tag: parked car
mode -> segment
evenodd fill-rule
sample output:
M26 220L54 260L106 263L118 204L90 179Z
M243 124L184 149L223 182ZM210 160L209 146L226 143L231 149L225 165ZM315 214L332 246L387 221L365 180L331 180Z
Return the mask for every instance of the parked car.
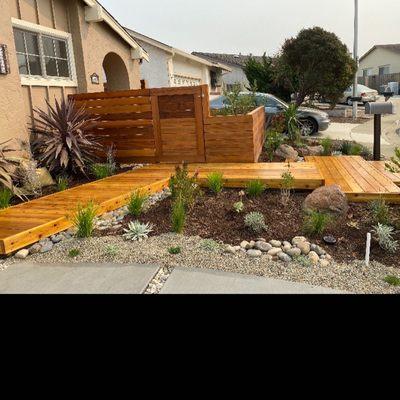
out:
M312 108L300 107L298 109L298 118L302 124L302 134L306 136L327 130L331 122L327 113ZM282 114L288 109L288 104L282 100L270 94L260 93L255 93L257 106L265 106L266 117L268 126L271 120L274 115ZM220 96L210 102L210 109L221 109L226 107L226 96ZM249 95L249 92L242 92L241 95Z
M359 84L357 87L357 97L361 97L364 104L370 102L375 102L377 101L379 97L379 93L375 90L363 85ZM353 104L353 103L351 99L353 96L353 86L352 84L345 92L343 96L340 100L339 102L341 103L345 103L350 106Z

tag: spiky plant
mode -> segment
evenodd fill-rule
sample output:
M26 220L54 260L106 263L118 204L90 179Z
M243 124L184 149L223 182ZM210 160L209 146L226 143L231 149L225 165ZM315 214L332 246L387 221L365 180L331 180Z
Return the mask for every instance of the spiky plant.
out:
M13 163L6 158L6 153L11 152L16 150L7 144L11 141L0 142L0 188L3 187L13 191L13 180L14 176L12 170Z
M86 175L86 168L88 164L93 164L96 158L95 153L103 148L99 143L100 137L89 133L88 130L93 124L96 119L87 114L84 107L80 108L76 107L73 101L66 101L63 99L60 104L56 99L54 108L47 100L48 112L37 108L35 111L36 115L31 130L33 138L32 143L32 149L36 159L52 173L81 174Z
M391 172L394 173L399 173L400 171L400 147L399 147L395 149L395 154L391 159L389 163L386 163L386 169Z
M373 230L373 231L379 244L382 249L387 251L390 253L395 253L399 249L399 245L398 241L394 240L393 235L395 234L395 230L393 227L381 224L376 225Z
M136 241L141 242L146 239L147 239L149 235L153 230L153 225L149 223L145 224L141 223L138 221L133 221L128 224L128 228L123 230L126 232L123 236L128 240Z

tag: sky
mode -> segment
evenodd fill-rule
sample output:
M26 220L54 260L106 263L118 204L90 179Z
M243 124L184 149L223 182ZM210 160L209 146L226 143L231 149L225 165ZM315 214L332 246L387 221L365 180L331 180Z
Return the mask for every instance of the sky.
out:
M194 51L261 55L265 52L272 56L278 51L286 38L295 36L303 28L318 26L336 33L348 46L351 52L353 48L354 0L142 0L100 0L103 6L123 25L174 47L190 52ZM360 7L359 54L363 54L376 44L400 43L400 0L359 0Z

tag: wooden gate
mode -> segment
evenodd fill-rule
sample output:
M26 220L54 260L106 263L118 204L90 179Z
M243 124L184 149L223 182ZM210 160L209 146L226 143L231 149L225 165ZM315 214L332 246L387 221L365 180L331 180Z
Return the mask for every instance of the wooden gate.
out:
M205 162L205 150L203 118L202 91L202 87L198 87L155 89L151 91L151 101L153 108L153 117L156 148L156 157L159 162Z

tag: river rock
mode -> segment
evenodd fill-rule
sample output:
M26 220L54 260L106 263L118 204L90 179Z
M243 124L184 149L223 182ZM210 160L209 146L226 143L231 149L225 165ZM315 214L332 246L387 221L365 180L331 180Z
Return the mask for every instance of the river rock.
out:
M29 248L29 254L31 254L31 255L40 253L42 246L38 243L37 243L33 245Z
M281 248L282 244L280 241L276 240L272 240L269 242L272 247L277 248Z
M262 256L262 252L259 250L251 249L247 251L247 255L252 258L258 258Z
M319 263L320 259L317 253L312 251L310 253L309 251L308 257L313 265L317 265Z
M283 252L280 252L278 255L279 260L283 262L288 263L292 261L292 258L287 254Z
M53 242L49 241L47 242L46 243L42 245L40 252L42 253L46 253L52 250L54 245Z
M301 256L302 252L301 249L297 248L292 248L290 249L289 249L285 251L286 253L287 254L292 257L297 257Z
M272 256L272 257L276 256L280 253L282 252L281 248L275 248L271 249L269 252L268 250L268 255Z
M255 248L263 252L267 252L271 250L274 247L270 244L262 241L257 241L255 245Z
M311 249L311 247L309 243L307 242L298 242L296 247L300 249L302 254L304 255L308 255L310 253Z
M297 161L297 160L299 156L298 152L292 147L288 145L284 144L283 144L276 150L275 154L276 156L285 161L285 160L292 161Z
M26 259L29 254L29 250L27 249L23 249L19 251L18 251L15 256L15 258L20 259Z

